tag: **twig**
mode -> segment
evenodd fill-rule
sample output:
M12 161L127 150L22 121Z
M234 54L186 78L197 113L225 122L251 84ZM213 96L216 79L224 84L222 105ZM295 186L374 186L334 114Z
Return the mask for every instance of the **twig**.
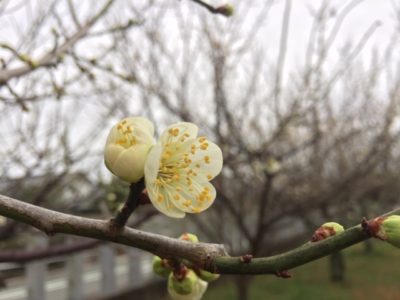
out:
M233 12L233 8L228 4L223 5L216 7L213 6L201 0L190 0L192 1L208 10L210 12L214 14L219 14L227 17L231 16Z
M143 179L135 184L131 184L129 193L128 198L121 209L118 211L116 216L110 220L110 225L113 230L118 230L125 226L127 221L130 216L140 203L140 196L144 188L144 181Z
M35 69L42 67L47 67L55 64L58 59L67 51L71 48L82 38L87 35L88 32L93 26L109 9L113 3L113 0L108 0L95 16L92 17L85 25L80 28L58 48L47 53L40 58L34 61L34 66L28 65L23 66L8 70L0 70L0 86L4 85L9 79L20 77L30 72Z

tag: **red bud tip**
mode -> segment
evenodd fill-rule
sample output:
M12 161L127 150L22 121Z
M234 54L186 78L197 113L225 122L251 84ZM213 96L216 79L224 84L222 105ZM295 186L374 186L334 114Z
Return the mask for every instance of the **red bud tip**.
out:
M277 277L285 279L291 278L293 276L288 272L290 271L285 270L283 271L276 271L275 274Z
M382 235L380 234L381 228L381 226L386 218L387 217L378 217L374 219L369 221L365 218L362 219L361 225L364 232L371 236L376 238L383 239Z
M240 257L240 261L246 264L247 264L251 263L253 256L250 254L246 254Z

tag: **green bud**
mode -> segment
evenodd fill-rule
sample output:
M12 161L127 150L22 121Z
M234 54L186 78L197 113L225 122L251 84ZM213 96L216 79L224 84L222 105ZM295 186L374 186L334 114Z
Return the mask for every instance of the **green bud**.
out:
M154 256L153 261L153 272L158 275L164 277L168 277L170 274L172 270L172 269L168 264L166 260L159 257L158 256Z
M179 280L175 277L173 273L170 274L168 280L168 289L172 288L172 290L181 295L187 295L192 293L196 283L198 281L198 277L197 276L192 270L188 270L184 278Z
M322 225L322 227L326 228L330 228L334 230L334 234L338 234L344 231L344 227L340 224L335 222L327 222Z
M314 242L318 241L323 240L331 236L342 233L344 231L344 227L338 223L334 222L327 222L320 226L315 232L312 237L311 241Z
M201 300L201 299L207 288L208 284L208 283L198 278L194 272L190 270L189 271L186 276L195 280L191 282L194 284L190 287L192 288L190 293L182 294L177 291L175 287L174 282L178 280L171 274L168 281L168 292L170 296L173 300Z
M219 278L221 276L218 274L212 273L204 270L200 270L198 274L200 279L205 280L203 281L209 282L213 281Z
M178 238L181 240L183 240L196 243L199 242L198 237L196 235L189 233L185 233L183 234Z
M398 215L393 215L384 219L379 231L377 234L380 238L386 241L396 247L400 248L400 216Z
M233 15L234 13L234 7L230 4L227 4L217 7L217 12L227 17L229 17Z

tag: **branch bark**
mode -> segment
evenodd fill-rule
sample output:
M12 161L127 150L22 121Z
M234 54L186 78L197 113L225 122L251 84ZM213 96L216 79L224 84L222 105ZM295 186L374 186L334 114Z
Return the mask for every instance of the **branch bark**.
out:
M193 2L201 6L209 11L210 13L215 14L220 14L225 16L229 16L229 14L226 10L226 5L215 7L209 4L202 0L190 0Z
M110 220L111 226L116 230L121 230L125 225L133 211L138 207L140 199L140 195L144 188L144 181L143 179L137 183L130 185L130 190L128 198L121 209L117 213L115 217Z
M241 257L229 257L223 245L207 243L192 243L130 228L125 227L119 232L113 231L108 221L79 217L57 212L29 204L0 194L0 214L35 227L50 235L57 233L63 233L109 241L134 247L150 252L165 258L180 258L187 259L200 268L222 274L272 274L297 267L353 245L369 238L359 225L353 227L338 235L319 242L313 243L309 242L302 246L295 249L278 255L253 259L245 263ZM400 213L400 208L387 214L387 215Z

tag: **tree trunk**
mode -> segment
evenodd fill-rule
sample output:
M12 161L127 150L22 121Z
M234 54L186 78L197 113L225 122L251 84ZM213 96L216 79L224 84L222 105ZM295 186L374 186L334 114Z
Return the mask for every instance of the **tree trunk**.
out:
M237 300L248 300L250 299L249 294L251 283L252 277L250 276L238 275L234 280L236 284L237 296Z
M370 239L368 239L364 241L364 251L367 255L368 254L373 252L373 247L372 240Z
M335 252L330 255L330 269L331 281L336 282L343 282L345 279L345 261L342 252Z

